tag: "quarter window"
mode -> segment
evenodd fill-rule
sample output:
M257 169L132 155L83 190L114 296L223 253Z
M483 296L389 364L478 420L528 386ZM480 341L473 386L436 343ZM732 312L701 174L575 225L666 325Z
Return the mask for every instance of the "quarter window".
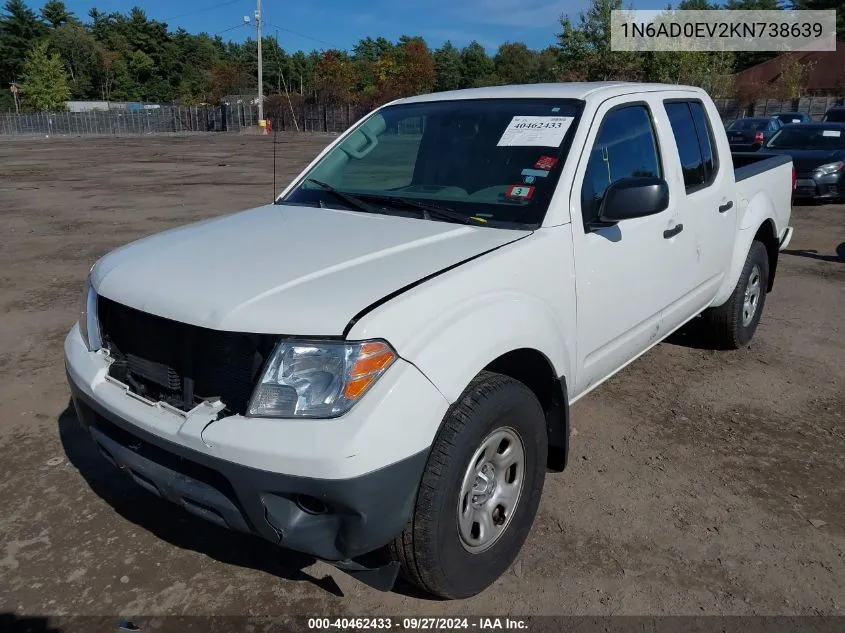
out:
M646 106L636 105L621 108L611 111L603 120L590 154L581 192L582 213L585 228L597 219L600 204L610 184L626 177L662 177L658 147L650 113Z

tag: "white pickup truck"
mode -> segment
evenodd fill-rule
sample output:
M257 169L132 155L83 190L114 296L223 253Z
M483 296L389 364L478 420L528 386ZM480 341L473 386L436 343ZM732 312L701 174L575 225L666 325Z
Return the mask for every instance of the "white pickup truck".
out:
M716 107L704 91L690 87L628 83L563 83L472 89L400 99L374 111L328 146L270 205L178 228L126 245L95 262L85 287L79 320L65 341L66 369L78 417L106 458L146 489L210 521L325 560L382 590L392 587L398 574L441 598L463 598L482 592L513 563L533 523L547 472L563 471L568 458L570 405L697 316L714 347L737 348L753 337L775 277L779 251L789 242L793 172L790 157L731 153Z

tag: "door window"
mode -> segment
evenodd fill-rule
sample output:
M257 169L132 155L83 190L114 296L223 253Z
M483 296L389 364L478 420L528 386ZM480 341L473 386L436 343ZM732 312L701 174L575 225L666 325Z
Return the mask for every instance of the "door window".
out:
M598 212L606 191L610 184L625 177L662 177L662 171L656 136L649 110L646 105L632 105L613 110L606 115L602 123L590 154L581 192L581 204L585 230L589 224L598 219Z

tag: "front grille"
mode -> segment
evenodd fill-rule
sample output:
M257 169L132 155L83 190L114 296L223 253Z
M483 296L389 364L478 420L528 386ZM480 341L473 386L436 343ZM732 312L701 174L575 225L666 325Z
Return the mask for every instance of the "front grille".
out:
M276 336L218 331L185 324L142 312L103 297L98 297L98 314L104 344L115 359L109 370L110 375L128 385L133 392L155 401L162 401L186 411L203 400L220 398L229 413L242 414L246 412L251 392L266 359L272 351Z

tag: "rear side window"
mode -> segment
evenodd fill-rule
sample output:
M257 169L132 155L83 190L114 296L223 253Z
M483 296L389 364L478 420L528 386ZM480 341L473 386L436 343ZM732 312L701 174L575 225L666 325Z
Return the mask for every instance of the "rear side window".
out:
M712 183L717 167L714 150L712 130L702 104L696 101L678 101L665 104L676 144L678 148L686 190L692 192Z
M663 177L656 137L649 110L643 105L631 105L610 111L603 120L590 154L581 192L582 211L585 228L597 219L600 204L609 185L620 179L628 177Z

